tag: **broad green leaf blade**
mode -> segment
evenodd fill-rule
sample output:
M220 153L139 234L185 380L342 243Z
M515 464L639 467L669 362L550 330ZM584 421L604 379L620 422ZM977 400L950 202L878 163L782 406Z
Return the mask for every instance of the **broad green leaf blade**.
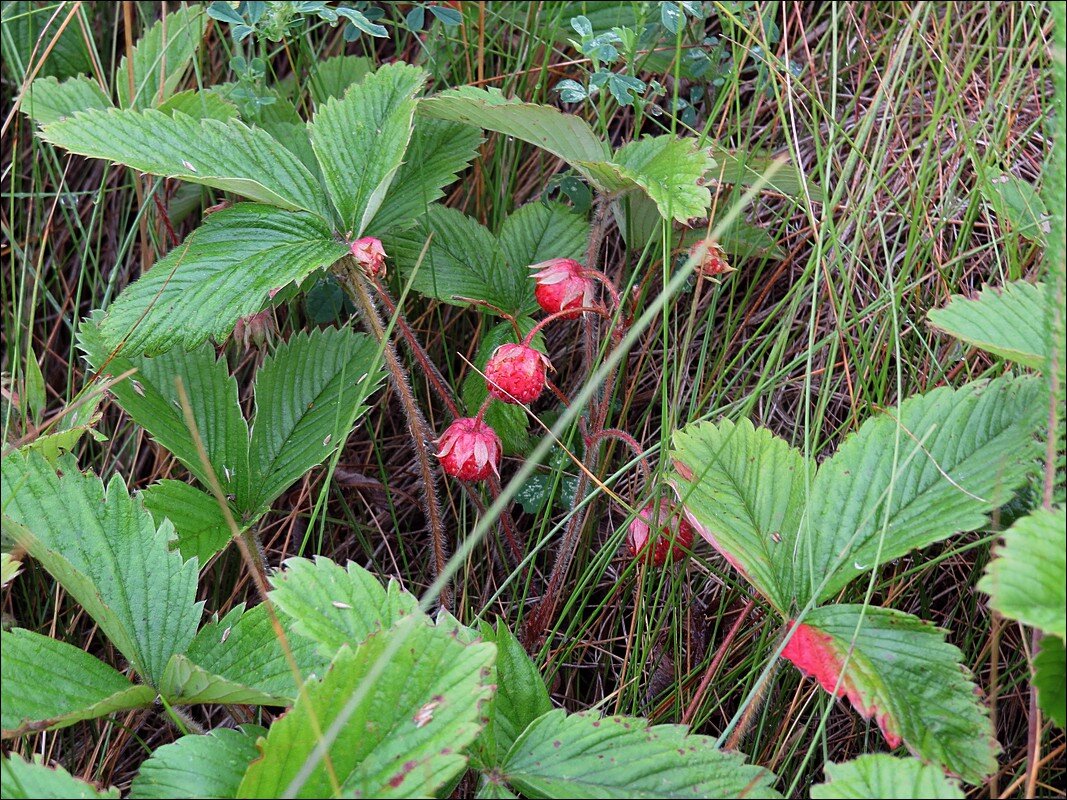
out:
M508 312L519 313L523 308L529 293L529 271L508 269L497 241L484 226L457 210L434 204L416 226L386 238L384 242L386 250L400 268L404 282L417 267L412 284L414 289L427 296L458 305L467 305L458 297L483 300ZM420 263L420 258L427 241L431 242Z
M211 481L185 419L177 386L181 382L214 473L225 493L234 494L246 490L249 480L248 457L248 430L239 405L237 383L229 374L226 360L216 358L214 349L206 343L191 351L178 347L154 357L136 356L127 358L126 353L136 351L124 349L109 360L110 348L102 341L95 315L80 326L80 344L94 370L106 368L108 375L117 376L136 369L133 375L114 384L110 389L121 407L158 442L177 458L205 486L211 486Z
M386 193L403 160L412 132L416 103L415 98L426 79L426 73L420 68L398 62L382 67L348 90L342 99L331 99L319 107L309 127L312 145L319 161L327 188L340 215L342 232L352 232L353 237L361 236L382 203Z
M431 204L444 196L443 189L454 182L458 174L466 168L475 156L482 139L477 129L460 123L419 117L415 119L414 131L404 161L365 233L381 238L393 229L407 226L426 213Z
M142 764L130 787L130 800L167 800L223 798L235 798L241 780L249 764L257 755L256 738L264 732L261 728L250 726L244 730L219 728L202 735L187 735L170 744L158 748Z
M534 296L534 282L528 270L529 266L553 258L570 258L584 262L588 245L589 224L583 215L558 202L531 202L523 206L507 217L501 227L498 239L507 267L512 273L525 279L526 288L523 300L523 312L532 313L538 309Z
M808 676L815 678L825 690L847 698L863 717L877 722L891 748L904 743L913 754L939 765L969 782L979 784L997 768L996 755L999 750L988 715L969 673L960 663L961 651L946 642L943 631L910 615L890 609L843 604L820 607L809 613L802 624L796 625L782 655Z
M197 119L216 119L224 122L238 116L238 111L235 105L227 101L218 93L210 91L187 90L173 95L158 106L158 110L169 115L176 113L181 113Z
M419 101L419 113L431 117L461 122L514 137L548 151L583 172L586 162L603 162L609 158L607 145L599 139L585 120L575 115L566 114L554 107L523 102L515 98L505 98L499 90L467 86L449 90Z
M150 514L130 494L118 475L105 486L97 477L80 473L71 461L62 465L62 478L39 454L26 456L16 451L4 458L0 482L3 486L5 529L10 519L13 536L84 608L143 678L155 686L172 654L183 652L194 635L203 604L195 601L198 572L195 561L184 562L180 555L167 547L174 530L168 522L156 529Z
M3 655L0 665L2 672L3 700L0 722L4 738L29 732L61 728L79 721L152 704L157 693L148 686L135 684L105 663L74 646L27 630L17 628L0 633Z
M24 761L17 753L11 753L4 756L0 762L0 782L4 798L35 800L51 799L64 800L104 798L118 800L120 794L118 788L99 789L92 784L74 777L61 767L51 768L39 763Z
M200 566L205 565L208 560L227 546L231 539L231 533L217 501L213 496L189 484L175 480L163 480L142 491L143 503L159 526L164 519L169 519L177 533L177 548L184 559L196 558Z
M316 64L314 69L309 72L308 86L313 102L317 106L332 98L341 98L349 87L362 81L366 75L374 70L374 63L372 59L360 56L338 55L327 59Z
M927 316L934 327L991 353L1034 369L1043 369L1046 363L1048 342L1045 334L1049 321L1047 302L1047 291L1043 285L1019 281L997 289L986 287L975 300L955 295L944 308L932 310Z
M327 224L310 214L285 212L265 205L244 203L210 214L205 223L136 282L130 285L109 308L101 327L106 344L112 351L122 344L127 352L155 354L181 344L191 348L210 338L222 342L239 318L261 311L271 293L335 262L349 250L333 237Z
M821 465L813 483L806 522L801 526L796 558L796 601L800 608L814 595L819 602L833 597L854 578L875 567L960 532L974 530L987 523L986 514L1006 502L1031 471L1038 452L1034 436L1042 418L1041 385L1036 379L1007 377L988 382L974 382L959 389L942 388L906 400L899 407L867 421L845 441L833 457Z
M68 13L65 8L57 14L55 6L42 5L24 0L10 0L3 4L3 26L0 30L0 51L5 65L20 86L29 73L36 71L39 76L53 76L61 79L91 70L92 58L78 23L63 25ZM93 21L95 6L84 7L89 19Z
M97 82L85 76L77 76L61 83L52 77L40 78L34 81L24 98L22 106L23 111L40 125L46 125L71 116L78 112L92 109L105 110L113 106L111 101Z
M368 571L351 562L344 568L327 558L317 556L313 561L301 558L287 559L284 570L271 577L271 600L291 619L296 632L318 644L320 651L330 658L344 645L358 645L374 633L388 628L402 618L414 615L421 616L416 597L402 590L394 580L384 586Z
M825 767L827 782L813 786L810 793L813 800L884 798L888 800L963 800L964 794L957 781L947 778L940 769L913 758L898 758L884 754L869 754L841 764L827 763Z
M169 702L181 704L204 703L263 705L289 705L297 695L297 684L292 668L267 612L267 607L261 604L246 611L241 604L221 619L204 625L184 653L174 657L168 665L160 690ZM314 642L292 634L290 620L280 618L294 660L302 678L324 674L329 661L318 655Z
M1017 520L1004 534L1004 543L988 566L986 573L977 587L990 595L990 606L1005 616L1059 637L1061 641L1067 638L1067 550L1067 509L1060 507L1053 509L1039 509Z
M132 50L131 58L123 57L115 74L115 82L119 105L124 108L142 109L159 105L173 94L186 70L204 33L205 25L202 6L194 5L180 8L164 16L145 31Z
M255 383L256 416L252 428L249 453L252 476L247 495L238 495L237 504L248 517L259 516L289 486L342 445L356 420L368 410L367 398L379 388L385 377L377 342L370 337L347 328L329 328L296 334L267 357L257 373Z
M424 618L410 617L387 631L374 635L353 651L343 646L321 683L312 682L291 711L274 723L261 747L262 757L251 764L238 793L247 797L288 796L318 798L334 795L323 760L314 753L318 739L310 722L313 713L321 730L338 729L327 753L345 795L372 797L427 797L466 767L466 757L461 753L481 729L481 707L492 691L485 678L493 661L494 646L484 643L464 645L445 630L428 625ZM303 781L295 780L306 762L313 768ZM387 659L387 668L377 674L372 673L379 659Z
M801 452L763 428L755 428L747 419L735 424L727 421L693 424L674 434L672 454L674 469L668 478L698 532L762 593L774 607L787 616L792 601L794 551L805 505L808 476L814 470Z
M1067 663L1065 663L1065 650L1063 642L1051 636L1047 636L1042 639L1039 651L1033 661L1035 672L1033 682L1038 691L1038 699L1041 710L1061 728L1067 727Z
M772 788L776 777L764 768L745 764L741 755L716 749L713 738L687 734L686 727L675 725L649 726L645 719L625 717L602 717L592 713L569 714L557 709L538 718L516 741L499 771L511 786L530 798L649 798L736 797L755 798L780 797Z
M980 185L981 193L990 205L1003 232L1021 235L1042 245L1046 244L1046 235L1049 231L1046 209L1036 188L1028 182L1008 173L996 173L985 176Z
M171 115L155 110L110 109L105 111L89 110L45 126L40 134L43 139L79 155L120 163L142 172L197 183L285 209L309 211L323 219L330 219L332 214L317 179L298 158L265 131L249 127L235 119L224 122L213 119L198 120L178 112Z

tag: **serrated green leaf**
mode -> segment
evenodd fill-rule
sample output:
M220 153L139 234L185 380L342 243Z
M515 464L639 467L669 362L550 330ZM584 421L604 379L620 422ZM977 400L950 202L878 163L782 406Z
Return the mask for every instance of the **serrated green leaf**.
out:
M46 125L71 116L78 112L92 109L105 110L112 107L111 101L97 82L85 76L76 76L61 83L53 77L39 78L32 83L23 100L22 109L28 116L40 125Z
M177 533L176 547L184 559L196 558L199 565L204 565L208 560L227 546L231 539L230 529L216 499L210 494L182 481L168 479L157 482L142 492L142 500L158 526L165 519L169 519Z
M209 91L187 90L173 95L158 106L158 110L167 114L181 113L196 119L214 119L222 121L226 121L237 117L238 111L235 105L227 101L218 93Z
M464 645L446 631L426 624L424 619L410 616L387 631L373 635L355 650L342 646L322 683L311 683L291 711L274 723L261 746L262 758L252 763L239 789L240 796L326 797L335 795L321 756L314 754L318 740L311 723L312 713L323 732L336 727L336 735L327 748L332 767L345 795L384 797L428 796L464 769L467 758L461 754L480 729L480 707L492 693L484 677L493 661L494 645L483 643ZM375 675L371 671L380 659L388 659L388 669ZM301 779L297 778L305 763L312 769Z
M907 614L890 609L843 604L820 607L811 611L800 625L796 625L782 655L807 675L814 677L828 693L837 688L837 697L846 697L863 717L876 721L892 748L903 742L923 760L934 762L969 782L979 784L996 769L998 748L988 716L969 673L961 664L961 652L944 640L944 631Z
M1038 700L1041 710L1062 729L1067 725L1067 661L1063 642L1052 636L1046 636L1041 641L1040 648L1033 661L1034 669L1033 683L1038 692Z
M811 787L811 797L815 800L881 798L888 800L963 800L964 794L957 781L947 778L940 769L913 758L898 758L884 754L868 754L844 763L827 763L825 767L827 782Z
M310 214L285 212L265 205L244 203L210 214L205 223L136 282L130 285L109 308L100 328L107 347L112 351L122 344L125 352L155 354L181 344L191 348L212 337L222 342L239 318L261 311L271 292L335 262L348 251L346 246L334 239L325 223Z
M169 115L156 110L109 109L105 111L91 110L52 123L41 130L40 135L46 141L80 155L113 161L150 174L179 179L230 192L283 209L308 211L325 220L333 216L317 179L300 160L265 131L247 126L238 120L195 119L179 112Z
M1067 636L1067 546L1067 510L1060 507L1053 509L1039 509L1017 520L1004 534L1004 543L988 566L985 575L977 585L980 590L990 595L990 606L1005 616L1057 636L1063 641Z
M669 479L699 533L739 571L783 614L788 614L793 595L793 562L798 530L803 517L808 481L814 470L802 453L764 428L755 428L747 419L735 424L727 421L691 425L674 434L672 456L674 468Z
M986 176L980 184L981 193L992 208L1002 230L1021 235L1044 246L1049 228L1046 209L1036 188L1032 185L1008 173L996 173Z
M193 5L180 8L164 16L144 32L133 49L130 58L123 57L115 74L115 86L120 107L141 109L158 105L172 95L185 72L203 35L205 24L202 6Z
M443 189L454 182L458 174L466 168L473 159L482 140L477 129L460 123L420 117L415 119L414 131L404 161L390 186L381 205L365 232L380 238L392 229L407 226L426 213L431 204L444 196Z
M251 475L246 495L238 494L237 505L249 517L255 517L267 510L276 497L314 466L320 463L343 444L355 421L368 410L367 398L379 388L385 377L378 345L374 339L346 328L327 328L307 333L299 332L278 347L264 362L257 373L255 383L256 416L251 429L249 460Z
M3 797L12 799L43 800L54 798L58 800L90 800L98 798L112 800L118 800L120 794L118 788L99 789L93 784L73 777L66 770L59 766L52 768L35 761L31 762L24 761L17 753L9 753L0 760L0 784L3 790Z
M313 102L317 106L333 98L341 98L349 87L362 81L374 68L373 60L362 56L338 55L317 63L309 75L308 86Z
M398 62L382 67L348 90L342 99L331 99L318 108L309 128L312 145L320 163L327 188L340 215L343 232L351 231L354 237L361 236L380 207L402 161L412 134L416 97L426 78L426 72L416 67Z
M1049 321L1047 291L1043 285L1019 281L1005 285L1002 289L984 288L975 300L955 295L944 308L932 310L927 316L934 327L993 354L1035 369L1044 369L1048 355L1048 342L1045 334Z
M262 728L248 726L243 730L219 728L202 735L185 735L172 744L160 746L142 764L130 787L130 800L168 800L222 798L235 798L239 784L249 764L257 755L256 738L266 732Z
M532 723L516 741L499 771L511 786L530 798L609 798L732 797L761 798L781 796L772 788L776 776L764 768L745 764L741 755L717 749L711 737L688 734L685 727L676 725L649 726L645 719L625 717L604 717L588 713L567 715L563 710L553 710Z
M54 466L60 458L73 451L77 444L86 433L91 433L98 441L105 438L93 429L101 417L97 414L89 423L53 433L40 436L21 448L26 452L33 451L39 453Z
M830 599L857 576L916 549L986 524L986 514L1006 502L1030 472L1037 452L1035 434L1041 419L1041 385L1036 379L1007 377L988 382L974 382L959 389L943 388L904 401L897 409L869 420L843 443L835 455L821 465L812 486L806 521L801 527L796 554L796 602L801 608L813 595L818 602Z
M4 738L32 732L62 728L79 721L152 704L156 695L155 689L142 684L135 684L105 663L74 646L27 630L18 628L0 633L3 655L0 665L2 670L3 700L0 722Z
M321 652L330 658L344 645L358 645L375 632L389 628L401 618L414 615L421 616L416 598L391 581L385 587L368 571L351 562L344 568L325 557L317 557L312 561L300 558L287 559L284 570L271 577L271 600L293 621L294 629L301 635L317 643Z
M80 603L141 676L155 686L172 654L184 651L194 635L203 604L196 602L197 562L185 562L167 547L174 530L168 522L156 529L150 514L130 495L120 477L113 478L106 487L97 477L80 473L70 461L63 464L62 478L40 455L13 452L4 458L0 481L3 487L5 528L10 527L12 536Z

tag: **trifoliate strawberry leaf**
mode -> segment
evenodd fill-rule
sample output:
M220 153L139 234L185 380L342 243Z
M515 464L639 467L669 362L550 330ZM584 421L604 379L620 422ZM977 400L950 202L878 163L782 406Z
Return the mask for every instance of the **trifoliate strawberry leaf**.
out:
M0 784L3 788L3 797L12 799L41 800L52 798L67 800L118 800L120 794L118 788L99 789L91 783L75 778L60 766L50 767L36 761L27 762L14 752L2 757L0 761Z
M193 57L205 30L205 20L201 6L187 6L167 14L146 30L132 49L130 57L123 57L115 74L116 90L120 107L141 109L157 106L173 94Z
M946 777L939 768L912 758L898 758L884 754L868 754L844 763L827 763L825 767L827 782L811 787L811 797L815 800L882 798L896 798L900 800L963 800L964 794L957 781Z
M175 480L163 480L142 491L142 500L158 526L168 518L177 532L176 546L184 559L197 558L198 565L204 565L209 559L228 545L231 540L231 531L215 497L189 484Z
M875 720L890 746L896 748L903 742L919 758L937 764L971 783L979 784L995 770L998 748L988 716L969 673L961 664L961 651L946 642L943 631L908 614L889 609L842 604L815 608L799 625L791 623L790 638L782 654L806 675L815 678L825 691L847 698L864 718Z
M219 728L202 735L187 735L170 744L159 747L142 764L130 787L130 800L166 800L222 798L235 798L241 780L249 764L257 756L256 739L266 731L255 726L246 726L240 730Z
M17 628L1 633L3 656L0 666L2 672L3 700L0 722L4 738L31 732L61 728L82 720L103 716L119 711L151 705L156 695L155 689L143 684L136 684L105 663L74 646L27 630Z
M649 725L645 719L625 717L604 717L591 713L569 714L556 709L538 718L519 736L498 771L510 786L530 798L633 798L730 797L763 798L780 796L773 788L775 775L762 767L746 765L741 755L717 749L711 737L688 734L684 725Z

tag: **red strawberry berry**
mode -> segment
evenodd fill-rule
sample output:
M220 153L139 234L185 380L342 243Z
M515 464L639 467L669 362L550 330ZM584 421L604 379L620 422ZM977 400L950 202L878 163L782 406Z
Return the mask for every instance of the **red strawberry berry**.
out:
M367 275L372 278L384 273L386 254L380 240L373 237L364 237L351 243L350 251Z
M440 459L443 470L450 475L464 481L476 481L483 480L491 474L498 474L498 466L501 455L501 442L493 429L478 418L458 418L447 428L438 441L438 451L436 455Z
M488 392L503 402L527 404L537 399L545 386L547 369L551 367L550 362L544 354L524 344L509 344L502 345L495 350L487 363L485 370Z
M661 566L667 562L669 556L673 562L682 559L693 544L693 529L680 509L672 509L671 503L663 498L659 503L659 514L655 514L656 503L648 503L629 526L627 541L631 554L636 558L643 554L647 559L651 554L651 560L654 565ZM650 554L648 547L652 526L656 526L657 530Z
M583 268L576 260L565 258L557 258L536 264L531 266L536 283L535 296L542 309L549 314L553 314L570 309L576 309L591 304L593 282L583 275ZM581 312L575 311L572 316L576 316Z

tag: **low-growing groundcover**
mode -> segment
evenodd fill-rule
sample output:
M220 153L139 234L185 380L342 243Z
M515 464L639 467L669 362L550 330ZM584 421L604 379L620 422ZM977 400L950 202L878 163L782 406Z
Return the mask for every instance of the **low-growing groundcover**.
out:
M1065 593L1064 11L887 3L804 8L772 3L188 3L108 5L5 3L3 29L6 160L2 524L4 602L0 792L4 797L890 797L1042 796L1063 779ZM1020 120L958 103L1012 52ZM967 110L964 149L938 161L945 121ZM936 193L938 206L886 195L904 172L913 190ZM837 114L844 97L864 97L864 113ZM838 49L859 32L876 50ZM951 62L963 37L978 54Z

